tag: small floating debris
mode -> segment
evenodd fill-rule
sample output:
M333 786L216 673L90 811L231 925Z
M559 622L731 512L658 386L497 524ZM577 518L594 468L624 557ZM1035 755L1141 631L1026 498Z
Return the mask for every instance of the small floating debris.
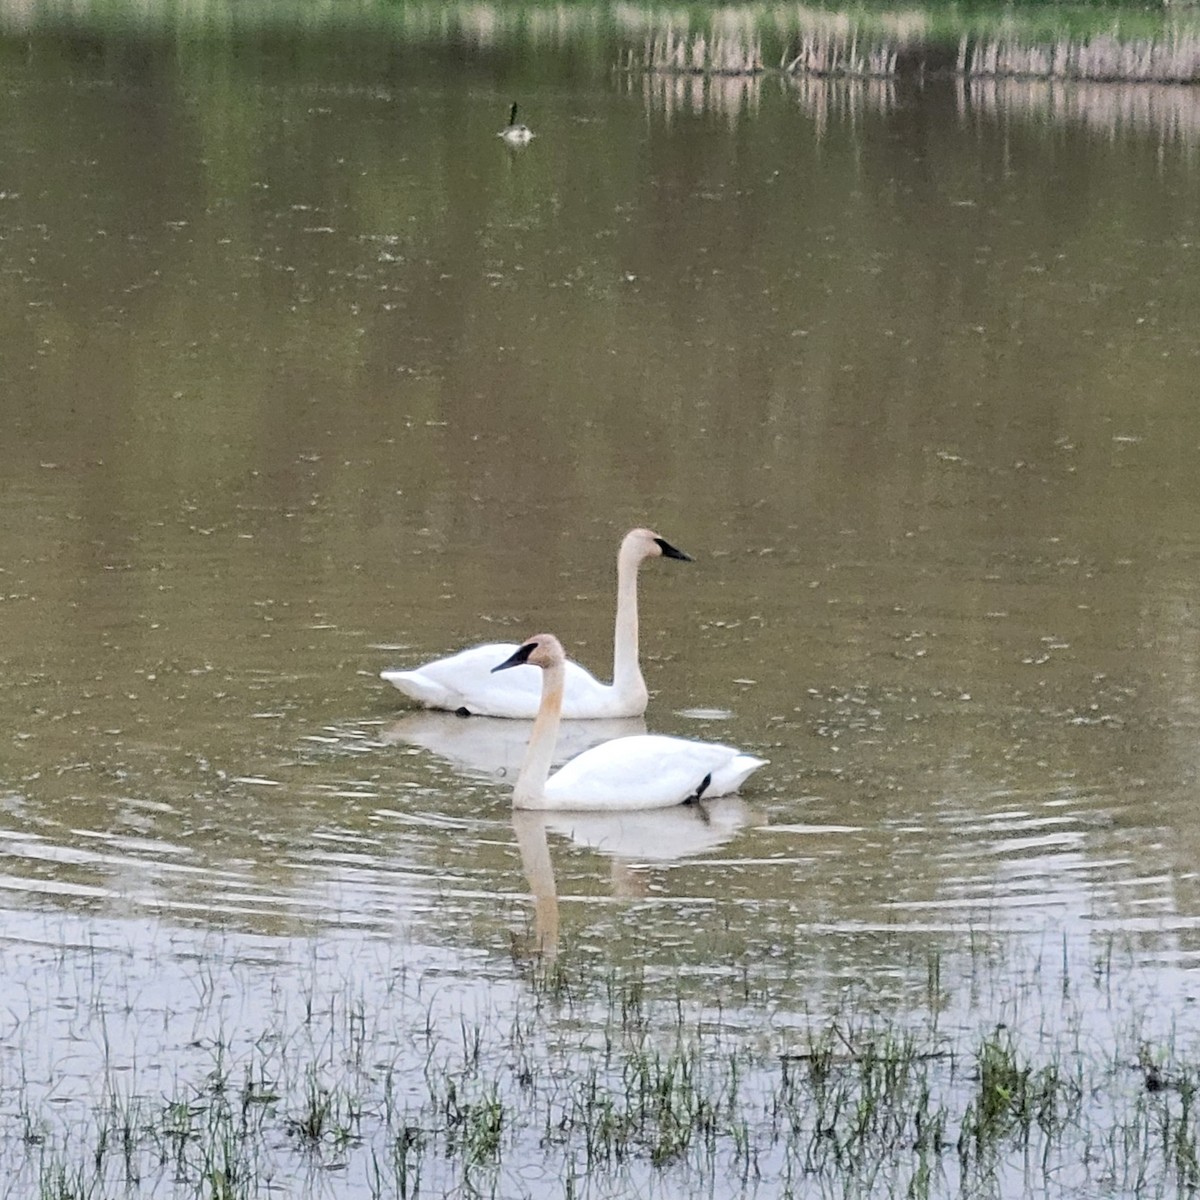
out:
M694 707L681 710L677 710L677 715L689 719L707 721L715 721L732 719L733 714L732 710L721 708Z
M263 777L245 776L232 777L231 783L244 784L254 786L277 787L282 786L282 782Z

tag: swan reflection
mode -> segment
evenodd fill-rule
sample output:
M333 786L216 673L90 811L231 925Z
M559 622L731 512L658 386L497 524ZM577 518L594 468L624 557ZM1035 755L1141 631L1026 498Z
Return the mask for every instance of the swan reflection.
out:
M547 834L552 831L579 846L594 850L610 858L613 895L633 899L646 893L642 866L670 863L711 852L731 840L745 826L759 822L756 812L740 798L732 796L665 809L612 813L512 810L512 820L523 867L534 901L532 952L551 957L557 952L559 937L559 909L556 879Z
M385 745L408 744L428 750L445 760L457 770L492 780L499 778L516 778L529 741L532 722L486 717L464 717L442 712L413 712L384 729L380 736ZM563 722L555 748L554 763L559 764L594 746L619 737L647 733L644 719L636 717Z

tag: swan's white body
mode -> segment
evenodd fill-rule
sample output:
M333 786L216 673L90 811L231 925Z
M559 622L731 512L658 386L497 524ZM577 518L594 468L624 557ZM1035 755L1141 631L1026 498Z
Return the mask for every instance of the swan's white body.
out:
M561 712L565 675L565 655L559 642L551 635L541 634L526 642L508 659L492 669L497 670L528 664L540 667L543 673L541 703L513 795L513 807L527 809L622 812L670 807L703 797L731 794L765 761L728 746L660 735L636 735L614 739L585 751L550 775Z
M511 107L509 125L497 135L511 145L525 145L536 135L525 125L517 122L518 105L514 102Z
M765 761L721 744L697 742L672 736L645 734L616 739L582 752L549 777L539 791L526 790L516 803L527 808L595 810L617 812L671 807L699 797L724 796L737 791L743 781Z
M531 719L536 716L542 686L536 671L514 671L511 679L490 675L491 669L518 649L519 643L493 643L479 645L408 671L392 670L381 672L382 678L427 708L455 711L466 710L469 714L516 719ZM623 688L601 682L574 661L566 664L567 682L563 716L569 719L608 718L635 716L643 714L649 697L640 673Z
M570 661L564 662L565 682L562 716L570 720L642 716L649 696L638 660L638 620L637 583L638 567L646 558L662 556L690 561L689 557L648 529L633 529L623 538L617 560L618 583L612 684L602 683L584 668ZM495 643L476 646L410 670L386 670L380 677L425 707L515 719L532 719L538 714L542 680L534 667L513 670L498 677L491 670L518 650L516 643Z

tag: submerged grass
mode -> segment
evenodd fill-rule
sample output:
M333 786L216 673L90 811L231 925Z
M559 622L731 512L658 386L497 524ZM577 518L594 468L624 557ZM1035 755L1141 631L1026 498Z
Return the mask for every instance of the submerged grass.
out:
M160 1092L107 1047L93 1102L65 1105L36 1090L8 1055L3 1078L4 1111L23 1117L0 1141L0 1195L75 1198L202 1196L214 1200L304 1192L314 1180L336 1178L338 1196L614 1196L640 1192L950 1196L1019 1194L1068 1186L1084 1194L1186 1195L1200 1187L1200 1045L1148 1034L1136 1010L1127 1011L1120 1028L1098 1040L1089 1026L1096 1004L1111 1004L1111 954L1088 979L1051 978L1040 963L1016 982L982 951L965 977L931 950L916 999L889 1007L858 987L829 1012L792 1011L781 996L741 987L733 975L698 999L672 979L565 957L508 964L509 1004L479 1003L488 994L394 973L391 996L374 1012L348 980L313 989L297 1014L280 1011L256 1024L181 1047L174 1087ZM77 1029L99 1020L105 1000L98 991L77 1013Z

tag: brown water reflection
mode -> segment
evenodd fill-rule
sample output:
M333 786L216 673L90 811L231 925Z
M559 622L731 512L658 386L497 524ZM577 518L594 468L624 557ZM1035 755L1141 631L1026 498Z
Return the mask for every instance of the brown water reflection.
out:
M813 994L865 976L902 992L932 939L961 948L980 929L1035 938L1129 935L1139 964L1190 971L1197 955L1198 534L1196 172L1182 108L1075 89L1064 110L1012 85L935 89L629 80L582 72L570 85L521 76L520 101L540 138L519 156L495 144L515 76L454 82L332 53L290 63L129 53L94 57L45 43L10 67L0 219L0 371L6 431L0 447L0 698L8 729L0 775L4 897L10 910L137 914L239 934L360 933L502 956L527 894L504 784L422 748L376 673L476 641L555 627L582 661L603 673L611 637L611 544L622 529L649 520L697 557L694 571L643 580L642 633L652 729L731 741L772 760L745 795L749 816L727 843L615 880L604 852L550 830L562 943L668 968L700 987L713 962L735 962L785 990L803 976Z

